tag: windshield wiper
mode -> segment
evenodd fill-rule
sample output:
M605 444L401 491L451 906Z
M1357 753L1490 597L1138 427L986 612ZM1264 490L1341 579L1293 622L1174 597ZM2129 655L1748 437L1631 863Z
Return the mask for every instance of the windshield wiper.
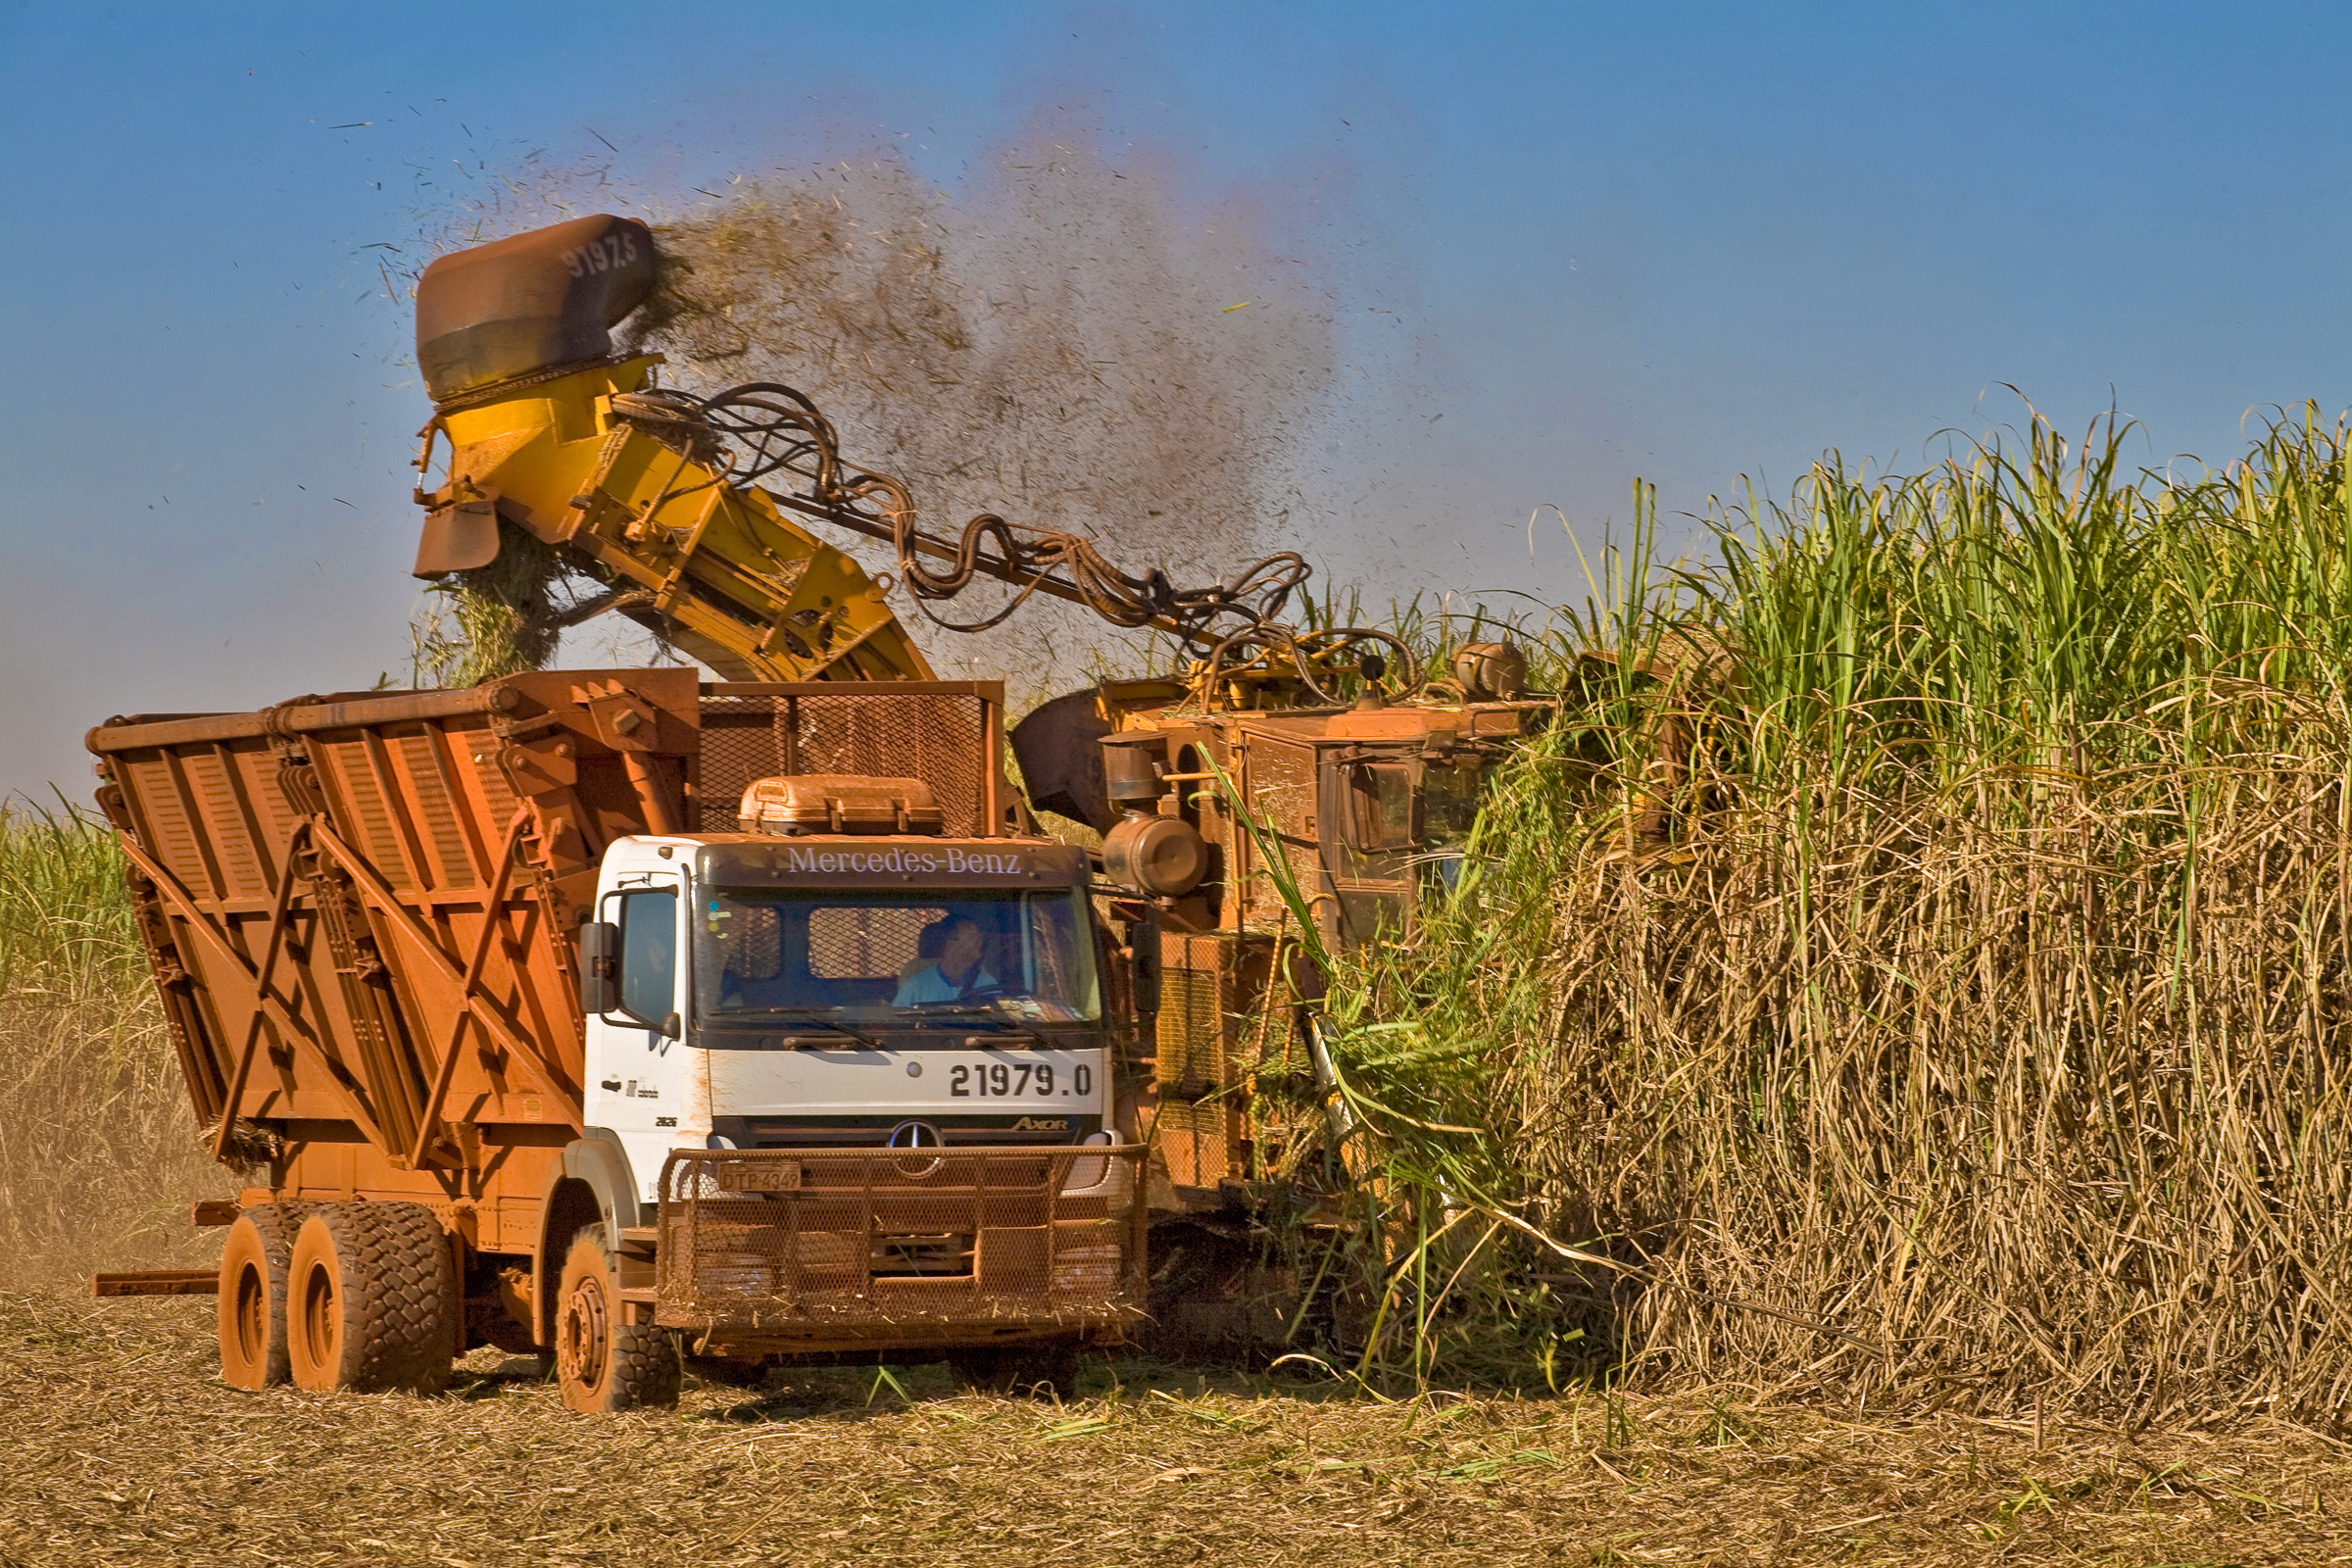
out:
M1018 1035L1029 1044L1043 1046L1046 1040L1029 1024L1008 1019L997 1013L964 1007L960 1004L916 1004L900 1009L901 1013L941 1020L962 1028L984 1028L998 1033Z
M1015 1029L1032 1028L1040 1023L1074 1025L1093 1023L1095 1019L1076 1015L1048 1017L1042 1010L1034 1017L1018 1010L1001 1010L996 1001L978 1002L961 1000L911 1004L894 1008L894 1014L903 1017L927 1018L949 1017L968 1019L1001 1028ZM1024 999L1012 999L1016 1004ZM1050 1004L1058 1008L1061 1004Z
M769 1012L770 1019L779 1019L792 1025L828 1030L854 1039L868 1048L878 1051L884 1049L879 1041L852 1026L813 1010Z

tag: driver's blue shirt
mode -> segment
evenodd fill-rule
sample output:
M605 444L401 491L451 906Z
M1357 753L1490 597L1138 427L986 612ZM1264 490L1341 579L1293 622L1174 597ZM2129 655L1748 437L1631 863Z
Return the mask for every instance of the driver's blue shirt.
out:
M975 965L962 985L950 982L934 960L903 980L892 1005L899 1007L956 1001L974 993L997 989L1000 983L982 967Z

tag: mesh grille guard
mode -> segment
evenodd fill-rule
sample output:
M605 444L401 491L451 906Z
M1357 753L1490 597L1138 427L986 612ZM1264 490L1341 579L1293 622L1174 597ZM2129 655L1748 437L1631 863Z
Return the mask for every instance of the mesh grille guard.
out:
M666 1158L660 1182L657 1321L662 1326L789 1344L804 1337L880 1345L933 1343L1012 1330L1113 1331L1142 1319L1146 1286L1146 1205L1139 1200L1147 1145L1052 1148L675 1151Z

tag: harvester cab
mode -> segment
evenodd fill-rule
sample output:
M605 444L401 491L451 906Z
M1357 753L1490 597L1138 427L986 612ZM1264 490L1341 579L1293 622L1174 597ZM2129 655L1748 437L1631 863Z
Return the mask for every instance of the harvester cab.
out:
M1507 641L1459 649L1446 678L1421 680L1405 653L1355 656L1350 702L1329 653L1387 639L1359 632L1280 650L1296 662L1258 658L1241 673L1212 656L1168 679L1109 682L1040 707L1012 730L1011 742L1035 805L1101 832L1104 915L1152 981L1140 1030L1141 1110L1169 1182L1159 1200L1190 1217L1215 1216L1259 1202L1268 1173L1298 1170L1303 1149L1327 1136L1329 1119L1302 1102L1329 1090L1329 1072L1316 1069L1312 1031L1333 956L1408 936L1425 902L1455 887L1490 770L1553 716L1553 701L1525 693L1525 655Z

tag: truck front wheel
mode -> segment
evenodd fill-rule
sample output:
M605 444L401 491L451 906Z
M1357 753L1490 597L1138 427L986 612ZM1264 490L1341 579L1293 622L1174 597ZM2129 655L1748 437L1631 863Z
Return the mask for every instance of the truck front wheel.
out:
M321 1206L304 1219L291 1250L286 1302L288 1361L295 1385L313 1391L438 1393L449 1382L455 1347L455 1265L447 1236L430 1209L416 1203L354 1201Z
M223 1380L231 1387L254 1391L290 1382L287 1330L287 1285L292 1248L308 1206L294 1201L258 1204L243 1211L231 1226L223 1251L219 1288L219 1336Z
M565 1408L585 1413L610 1413L631 1408L673 1405L678 1398L681 1377L679 1357L669 1335L653 1324L626 1322L617 1274L601 1223L578 1231L567 1252L558 1290L555 1329L555 1357L559 1386Z

